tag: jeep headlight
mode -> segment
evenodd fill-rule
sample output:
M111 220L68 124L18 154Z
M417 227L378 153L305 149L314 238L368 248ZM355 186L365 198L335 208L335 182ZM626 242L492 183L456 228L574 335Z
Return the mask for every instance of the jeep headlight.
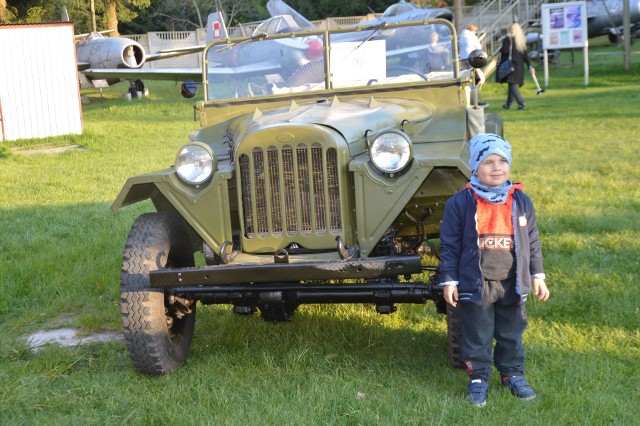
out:
M369 145L369 153L371 161L375 167L383 173L394 174L403 170L410 162L412 158L412 144L408 136L401 131L391 130L378 135Z
M183 181L189 184L196 185L206 182L210 178L217 167L217 159L209 149L204 144L190 143L181 148L176 157L175 164L175 168L178 175Z

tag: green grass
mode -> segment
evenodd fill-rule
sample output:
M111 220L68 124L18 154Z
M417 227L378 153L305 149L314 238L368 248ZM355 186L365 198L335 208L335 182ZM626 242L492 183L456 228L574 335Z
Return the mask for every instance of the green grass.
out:
M561 64L550 68L550 87L538 97L529 78L522 89L527 111L504 111L505 135L514 147L513 178L523 181L537 208L551 298L547 303L529 303L530 325L525 335L528 377L540 396L530 404L517 401L492 378L488 407L479 410L464 404L465 372L450 370L446 358L446 323L432 305L403 305L391 316L378 316L370 305L302 306L290 323L273 325L258 318L233 316L228 306L199 307L195 338L187 364L169 376L154 378L140 375L131 367L123 342L92 344L71 348L53 346L33 355L23 338L35 330L74 327L87 331L120 330L119 273L123 246L130 225L141 212L153 209L148 202L112 212L109 208L127 177L166 167L197 124L193 120L192 101L181 100L173 83L149 83L151 98L129 102L120 100L123 84L106 90L101 104L99 91L87 91L93 103L83 106L84 135L4 144L0 150L0 325L0 424L163 424L170 420L202 424L635 424L640 391L637 372L640 355L640 273L640 155L636 138L640 133L640 52L636 49L632 72L624 71L622 56L595 54L616 51L606 46L592 48L590 85L585 88L579 55L571 68L569 51L561 54ZM78 143L85 149L56 155L25 155L11 151L11 147L57 146ZM504 102L506 87L489 82L482 95L495 112Z

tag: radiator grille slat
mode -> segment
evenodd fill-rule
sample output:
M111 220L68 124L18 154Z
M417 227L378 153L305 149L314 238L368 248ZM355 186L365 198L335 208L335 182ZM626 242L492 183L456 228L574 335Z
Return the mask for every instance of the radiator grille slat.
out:
M254 168L255 190L256 218L258 219L256 225L258 235L267 235L268 230L267 215L266 182L264 158L263 151L259 149L254 149L253 154Z
M252 219L253 217L253 204L252 202L253 198L251 188L252 188L251 177L251 169L249 157L245 154L239 156L239 161L242 191L243 196L242 200L244 220L245 232L248 235L253 235L255 232Z
M311 229L310 197L309 190L309 173L308 158L306 146L301 145L296 148L298 180L300 196L299 197L300 202L298 206L301 218L300 220L299 231L303 233L310 233Z
M336 148L324 148L319 143L301 144L294 147L287 145L280 147L271 146L265 150L255 147L250 154L240 154L239 159L245 238L289 235L336 232L342 231L338 169L338 157Z
M286 211L285 218L287 225L288 234L295 234L297 227L297 220L295 207L296 205L295 182L296 179L293 155L293 149L289 146L285 146L282 151L283 175L283 179Z
M327 229L325 212L326 204L326 200L324 188L324 172L322 150L319 145L314 145L312 148L312 164L313 188L315 208L316 228L317 232L326 232Z
M335 232L342 230L339 192L338 177L337 150L329 150L327 153L327 173L328 193L330 216L330 230Z
M270 195L272 216L272 230L274 234L281 234L283 231L283 225L280 202L281 198L280 173L279 170L278 152L275 147L270 147L267 152L269 172L269 181Z

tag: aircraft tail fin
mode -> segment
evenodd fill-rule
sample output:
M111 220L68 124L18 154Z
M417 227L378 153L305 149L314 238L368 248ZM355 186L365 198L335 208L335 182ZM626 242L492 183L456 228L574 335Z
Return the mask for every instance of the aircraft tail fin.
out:
M67 9L65 6L62 6L61 13L61 21L66 22L70 21Z
M224 18L221 12L210 13L207 20L206 42L207 44L213 41L229 38L228 32L224 23Z

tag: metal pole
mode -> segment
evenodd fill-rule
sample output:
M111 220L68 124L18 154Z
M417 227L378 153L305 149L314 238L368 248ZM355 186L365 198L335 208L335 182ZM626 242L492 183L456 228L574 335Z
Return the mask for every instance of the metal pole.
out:
M585 78L585 86L589 86L589 69L588 48L589 44L587 40L583 49L584 75L585 75L584 80Z
M631 41L630 20L630 8L629 4L630 0L623 0L623 35L624 49L625 67L626 71L631 69L631 52L630 45Z

